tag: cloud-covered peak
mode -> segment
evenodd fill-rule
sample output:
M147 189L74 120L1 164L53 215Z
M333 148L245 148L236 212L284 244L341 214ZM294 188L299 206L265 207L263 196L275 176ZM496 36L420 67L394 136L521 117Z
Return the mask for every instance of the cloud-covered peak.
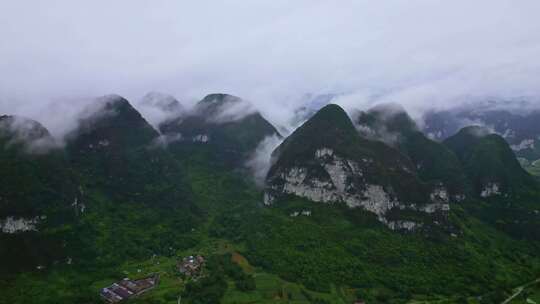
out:
M0 148L8 148L14 146L22 146L27 153L44 153L59 146L46 128L38 122L24 117L13 115L2 115L0 118L0 141L4 146Z
M533 0L520 1L519 5L509 1L396 1L391 3L346 0L338 6L330 2L308 1L255 1L234 3L199 1L188 4L170 1L150 6L144 1L90 1L82 4L61 0L54 5L21 1L1 1L0 18L9 26L0 27L0 35L5 42L0 48L0 112L21 114L43 122L54 134L63 128L52 125L58 123L40 113L58 99L79 98L117 92L131 100L137 100L149 91L167 92L189 106L209 92L230 92L252 102L255 108L276 125L288 126L307 91L314 95L340 94L334 102L348 108L366 109L378 103L395 102L402 104L415 119L429 108L447 109L456 105L489 97L511 100L526 95L538 104L540 72L540 38L530 34L540 32L540 22L536 14L540 9L540 2Z

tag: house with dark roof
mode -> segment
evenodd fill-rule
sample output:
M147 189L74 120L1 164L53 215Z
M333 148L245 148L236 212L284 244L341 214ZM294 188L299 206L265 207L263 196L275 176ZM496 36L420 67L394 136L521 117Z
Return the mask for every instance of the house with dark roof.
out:
M117 303L125 300L131 298L138 296L156 287L159 283L159 276L160 275L156 274L149 277L137 280L132 280L128 278L125 278L122 280L102 289L100 295L102 299L109 303Z
M189 277L193 277L199 275L202 269L205 260L202 256L198 255L196 256L191 256L185 257L182 261L178 263L177 267L179 272Z

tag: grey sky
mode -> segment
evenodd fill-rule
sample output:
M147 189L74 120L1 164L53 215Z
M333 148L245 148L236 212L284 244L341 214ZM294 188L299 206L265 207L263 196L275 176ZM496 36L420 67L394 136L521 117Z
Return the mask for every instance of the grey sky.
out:
M156 1L122 0L114 1L2 0L0 4L0 113L23 113L42 120L51 113L50 102L61 100L74 103L81 98L116 93L135 101L151 90L170 93L182 101L193 100L212 92L231 93L251 100L269 118L278 123L285 121L299 96L307 92L318 93L335 92L348 93L337 101L350 108L373 100L397 102L414 109L430 106L447 106L471 97L493 96L497 97L540 96L540 0L482 0L444 1L432 0L346 1L286 0L256 1Z

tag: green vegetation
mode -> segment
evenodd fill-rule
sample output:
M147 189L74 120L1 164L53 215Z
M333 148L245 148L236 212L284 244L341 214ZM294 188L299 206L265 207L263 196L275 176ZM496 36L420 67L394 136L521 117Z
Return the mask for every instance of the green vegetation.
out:
M188 179L194 191L194 201L207 211L204 222L193 222L179 209L178 213L162 212L145 205L114 204L98 193L93 194L80 224L65 228L65 233L77 238L70 254L74 264L61 263L43 272L26 272L2 284L3 299L9 299L10 303L95 303L100 288L126 276L135 277L160 272L162 278L160 286L133 303L174 303L182 292L186 303L198 303L195 290L213 293L224 303L349 303L357 297L376 303L381 301L404 303L411 299L425 300L450 298L454 295L481 295L497 289L510 289L540 273L540 265L537 255L538 245L514 240L493 228L468 216L457 206L451 220L458 222L463 233L456 237L446 236L402 235L389 231L368 213L291 198L271 208L260 207L260 192L235 174L208 167L194 155L192 159L186 158ZM191 254L201 254L216 260L207 267L209 278L187 286L175 269L176 260ZM290 217L291 212L310 209L312 216ZM232 267L225 261L233 259L240 266ZM33 290L27 294L21 290Z
M527 287L512 301L509 303L516 304L531 304L540 303L540 282L539 282Z
M4 272L0 272L0 303L31 304L98 303L100 289L125 277L135 279L159 272L161 280L159 287L127 303L174 304L182 296L182 303L295 303L299 304L350 303L361 298L370 303L495 303L510 296L515 288L540 277L538 217L531 212L538 204L539 193L532 191L513 197L510 204L506 198L479 201L471 199L452 205L447 219L455 228L451 233L432 228L402 234L389 230L373 214L361 209L349 209L339 204L318 204L295 197L283 197L271 207L262 206L262 192L239 170L234 171L214 158L212 148L193 144L187 149L166 149L148 148L157 137L146 131L149 126L121 102L117 118L123 121L107 124L107 128L84 128L84 138L70 142L63 164L75 164L67 172L74 173L75 195L85 207L83 211L70 200L60 208L43 209L52 218L39 227L40 231L0 236L0 253L14 256L18 252L10 246L18 242L26 245L16 261L27 266L17 271L8 268L10 261L0 260ZM299 131L294 135L300 142L286 141L280 152L290 156L282 161L294 163L292 156L304 153L314 154L309 140L332 144L336 151L357 157L367 155L380 160L380 166L408 162L406 157L383 144L359 138L349 119L342 120L344 112L332 106L314 117L328 123ZM199 254L207 258L202 277L196 281L184 278L175 267L184 256ZM42 188L43 179L31 177L35 168L30 160L23 159L21 176ZM418 181L407 179L408 175L399 175L402 189L414 192ZM320 128L335 127L333 136L320 136ZM525 287L530 299L535 300L537 290L533 285ZM32 259L25 255L34 248L41 259ZM105 140L110 143L95 148L88 145ZM113 143L117 136L129 141L119 145ZM140 131L143 139L123 134ZM131 129L127 131L116 123L127 124ZM331 121L337 117L341 124L332 125ZM10 157L0 162L10 162ZM48 193L41 188L38 193Z
M380 105L366 112L360 112L355 120L360 127L359 129L361 134L366 137L384 141L394 146L411 160L417 169L419 178L425 182L438 183L442 183L451 195L462 195L470 192L468 179L456 155L444 145L440 143L429 139L421 132L412 118L407 114L403 108L398 105L387 104L389 105Z
M235 96L224 94L210 94L198 103L194 112L186 117L182 116L164 123L160 127L160 131L167 136L173 138L181 137L181 139L169 143L169 149L183 155L192 150L202 148L212 162L231 165L243 164L250 155L267 136L280 136L276 128L257 112L240 113L243 117L232 119L222 112L225 107L235 107L239 110L249 111L250 104ZM207 141L202 143L192 139L203 135L207 137Z
M324 148L330 149L340 158L353 161L363 175L351 177L356 189L364 189L366 184L380 185L391 190L399 201L407 202L422 205L429 201L429 196L433 187L423 182L418 178L414 165L410 159L395 149L379 141L365 139L359 135L352 122L342 108L336 105L328 105L323 108L290 136L274 151L273 156L276 160L269 172L268 186L270 193L284 183L283 176L293 167L299 167L306 168L307 179L329 180L329 176L323 166L314 159L317 151Z
M537 177L538 178L540 178L540 159L530 162L524 159L526 161L521 163L523 168L530 174Z
M458 157L462 163L469 177L473 183L475 193L479 194L489 183L496 183L500 185L500 190L504 193L508 193L512 195L518 195L537 190L538 184L521 166L509 146L503 138L495 134L489 134L480 127L468 127L461 130L455 135L449 138L444 142Z

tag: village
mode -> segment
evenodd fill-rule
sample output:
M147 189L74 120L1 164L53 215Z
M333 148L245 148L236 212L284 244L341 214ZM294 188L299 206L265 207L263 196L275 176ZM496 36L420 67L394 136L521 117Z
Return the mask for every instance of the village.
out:
M201 255L191 256L186 257L176 265L179 272L187 278L190 278L196 280L202 275L202 271L205 260Z
M107 303L123 303L147 293L158 287L160 280L160 273L153 273L145 277L138 279L125 278L101 289L100 294L101 298ZM194 281L198 281L207 275L205 268L206 259L201 255L190 255L177 260L173 268L175 273L183 282ZM302 215L306 216L310 216L312 212L301 211L290 215L294 217ZM353 304L367 304L364 300L358 299L350 303ZM158 266L160 262L155 262ZM139 274L142 271L138 269Z
M102 289L100 293L101 298L109 303L117 303L131 298L136 297L153 289L159 284L159 274L155 274L149 277L137 280L132 280L128 278L125 278L122 280Z
M134 280L127 278L125 278L120 281L116 282L111 285L101 289L100 295L103 300L108 303L117 303L140 296L141 295L150 291L158 286L160 279L159 274L151 274L150 276L140 279ZM194 256L192 255L184 258L176 264L176 271L186 279L196 280L200 278L205 260L203 256L199 255Z

